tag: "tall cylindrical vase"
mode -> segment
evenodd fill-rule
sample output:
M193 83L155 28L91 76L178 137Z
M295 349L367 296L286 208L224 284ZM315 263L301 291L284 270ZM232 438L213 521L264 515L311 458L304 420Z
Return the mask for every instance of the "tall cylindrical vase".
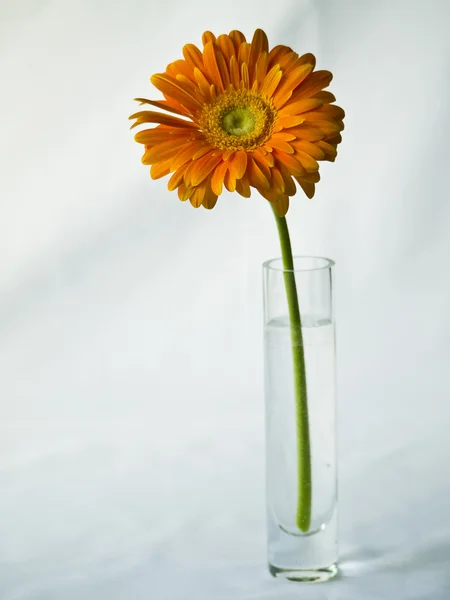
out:
M334 262L321 257L294 257L294 271L285 271L281 258L270 260L263 264L264 286L264 333L265 367L267 529L268 563L272 575L298 581L325 581L337 574L337 492L335 362L335 327L332 296L332 273ZM294 281L301 318L301 334L293 336L286 291L286 286ZM306 385L300 407L294 375L299 362L304 366Z

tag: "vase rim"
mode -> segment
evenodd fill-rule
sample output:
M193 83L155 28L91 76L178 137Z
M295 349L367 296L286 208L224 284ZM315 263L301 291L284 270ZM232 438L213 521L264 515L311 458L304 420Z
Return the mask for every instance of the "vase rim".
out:
M283 265L283 261L281 257L272 258L264 262L262 266L265 269L283 272L300 272L311 271L328 270L335 266L335 261L325 257L309 255L293 255L294 269L285 269Z

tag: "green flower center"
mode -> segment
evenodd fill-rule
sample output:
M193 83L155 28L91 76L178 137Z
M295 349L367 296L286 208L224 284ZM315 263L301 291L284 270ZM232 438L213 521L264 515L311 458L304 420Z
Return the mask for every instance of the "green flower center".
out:
M251 111L243 107L236 107L223 115L222 121L222 125L224 129L229 135L238 136L238 137L246 135L252 132L255 128L255 118Z

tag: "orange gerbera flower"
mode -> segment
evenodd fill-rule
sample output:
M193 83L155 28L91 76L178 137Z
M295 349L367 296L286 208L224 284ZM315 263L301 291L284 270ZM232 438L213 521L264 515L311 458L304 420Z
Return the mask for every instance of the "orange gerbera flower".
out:
M298 55L290 47L279 45L269 51L267 36L262 30L257 29L250 44L241 32L235 30L216 38L210 31L203 34L203 52L190 43L183 48L184 60L178 60L168 65L165 72L151 77L152 84L163 93L165 100L155 101L139 98L140 104L148 104L179 116L148 110L133 114L130 118L136 120L132 127L146 123L155 123L160 125L136 133L135 140L145 145L142 163L151 166L150 175L155 179L173 173L168 183L169 190L177 189L180 200L189 200L194 207L213 208L224 187L231 192L235 190L244 197L249 197L251 187L257 189L263 197L272 202L278 216L285 216L289 206L289 197L296 194L296 180L309 198L313 197L316 183L320 180L318 160L335 160L343 126L344 111L333 103L336 97L324 90L331 83L332 75L329 71L314 71L316 59L312 54Z

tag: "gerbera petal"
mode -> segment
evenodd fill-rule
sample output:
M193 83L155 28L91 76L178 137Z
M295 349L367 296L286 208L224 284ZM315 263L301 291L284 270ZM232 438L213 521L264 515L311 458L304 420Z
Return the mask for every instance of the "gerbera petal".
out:
M206 190L204 186L199 186L194 189L194 190L192 194L189 199L192 206L196 208L199 208L202 204L205 194Z
M299 57L298 61L296 62L303 64L311 64L315 69L316 63L316 57L311 53L306 53Z
M240 85L240 78L239 65L237 60L233 55L230 60L230 77L231 83L237 91L239 89Z
M323 102L322 100L315 97L316 98L308 98L300 100L293 102L288 102L279 110L279 114L280 118L290 115L298 115L303 113L317 108L322 106Z
M326 138L330 138L337 135L344 127L342 122L331 121L325 120L312 120L307 122L309 126L309 123L312 127L316 127L324 132Z
M282 140L288 142L292 141L296 139L296 136L292 134L288 131L281 131L273 134L271 138L272 139Z
M336 135L327 139L327 142L332 145L335 146L337 146L342 141L342 137L339 133L338 135Z
M313 127L310 123L304 123L294 128L289 129L289 133L291 133L297 137L297 138L302 139L309 141L315 141L319 140L324 139L325 135L323 131L317 127Z
M182 84L169 75L163 74L156 74L151 77L151 83L164 94L177 100L181 105L194 111L202 109L202 103L187 90L185 88Z
M273 97L274 104L276 108L281 108L291 97L294 91L307 77L312 72L313 66L308 64L304 64L292 70L279 87Z
M273 152L269 152L263 147L259 147L261 148L257 148L253 151L253 155L258 162L258 164L265 164L267 168L268 167L273 167L275 163L274 162ZM263 163L260 162L263 161Z
M271 177L271 168L274 164L274 160L272 154L268 153L264 156L260 150L261 149L257 149L253 152L252 156L254 160L265 176L268 181Z
M150 174L151 178L155 180L163 177L167 175L171 172L170 167L170 160L163 160L165 161L158 162L152 165L150 170Z
M325 120L332 119L338 121L342 121L345 116L345 112L339 106L327 104L320 107L315 110L308 111L305 115L309 120L314 120L316 119L321 120Z
M207 31L203 33L202 38L202 42L205 47L208 43L213 43L216 41L216 37L212 32L208 31Z
M135 134L134 138L136 142L148 145L153 145L171 140L176 144L179 144L191 140L194 132L191 130L184 130L180 128L177 133L170 133L174 130L169 131L158 128L153 128L140 131Z
M170 104L166 101L154 101L143 98L136 98L133 100L140 102L140 105L148 104L153 106L179 115L186 116L186 111L183 112L170 106Z
M293 101L295 101L315 95L329 85L332 79L332 74L328 71L317 71L310 74L306 80L302 84L297 87L293 96Z
M306 54L300 57L296 54L292 52L292 55L286 55L281 62L282 64L280 65L284 72L286 77L294 70L298 68L307 64L311 65L311 71L314 69L316 62L314 55L310 54ZM307 59L310 58L310 60Z
M268 39L266 34L263 30L258 28L254 33L251 44L251 59L252 57L255 64L258 57L261 53L269 53L269 46Z
M210 181L208 180L209 181L205 183L205 194L202 203L205 208L209 210L213 209L217 201L218 197L218 195L213 192L210 185Z
M182 75L191 81L195 81L194 76L193 69L191 65L184 60L180 59L169 64L166 69L166 73L170 75L176 79L178 75Z
M247 153L243 151L237 151L233 156L228 162L228 166L229 170L232 174L235 179L241 179L246 172L247 164Z
M254 187L259 190L270 190L270 183L257 164L253 158L249 156L248 159L248 163L247 172L249 180L250 185Z
M296 151L295 157L302 165L307 172L313 172L318 170L319 168L317 161L308 154L302 151Z
M296 151L300 151L304 152L308 154L312 157L317 160L325 160L325 155L324 151L315 144L304 140L297 140L294 142L292 142L292 145Z
M284 56L293 52L293 51L290 47L283 45L278 45L270 50L269 55L269 67L271 67L279 62L282 58Z
M217 166L212 174L211 181L211 187L213 192L218 195L222 193L225 174L228 168L228 164L225 160Z
M171 170L173 171L181 167L185 163L192 160L195 160L197 154L201 152L206 153L212 149L206 141L199 141L179 148L177 154L172 158L171 163Z
M238 54L241 44L245 43L246 41L245 35L241 32L237 30L232 30L229 34L229 36L232 41L235 48L236 55Z
M293 67L295 67L298 59L298 54L293 51L288 52L290 53L285 53L280 59L280 66L284 73L286 74L290 72Z
M174 127L196 129L199 127L191 121L184 120L168 115L154 111L140 111L130 116L129 119L136 119L136 122L129 128L131 129L143 123L156 123L168 125Z
M279 162L277 165L278 170L282 177L284 182L284 193L289 196L295 195L296 191L296 186L293 179L292 180L292 175L289 171L284 165L284 164Z
M222 155L223 160L226 161L227 161L234 155L235 151L234 149L228 149L230 150L225 150Z
M220 48L223 54L227 61L230 61L232 56L235 56L235 48L232 40L227 34L223 34L217 37L216 42Z
M289 143L279 139L277 139L274 134L271 138L266 144L268 146L275 148L284 152L288 154L292 154L294 153L294 149L292 147Z
M204 74L200 69L196 68L194 70L194 75L196 79L197 84L200 91L203 95L208 102L211 98L210 87L211 84Z
M204 63L207 74L210 80L216 87L219 91L224 91L224 84L218 64L217 55L220 51L213 42L208 42L205 46L203 56Z
M185 174L184 180L186 184L193 186L199 185L222 160L222 155L216 155L214 151L192 162Z
M181 201L187 201L192 193L193 193L194 189L192 188L187 187L183 182L178 188L178 196Z
M275 64L270 70L265 77L260 89L261 96L266 96L267 98L271 98L277 88L282 77L282 72L278 64Z
M241 66L241 88L245 89L249 89L250 87L250 77L247 63L243 62Z
M168 182L168 186L167 186L169 191L172 191L179 187L183 182L183 180L184 174L187 168L189 163L184 163L181 167L176 170L171 177Z
M189 118L194 121L194 117L195 111L192 110L187 108L181 104L175 99L166 95L164 95L166 102L173 108L184 114Z
M289 205L289 197L285 194L270 194L267 199L271 202L276 212L279 217L284 217L288 211Z
M202 70L204 66L203 63L203 59L202 54L198 47L193 44L188 44L183 47L183 54L186 61L194 70L196 68Z
M227 90L229 87L231 82L230 79L230 75L226 60L219 46L217 44L215 48L216 58L217 64L223 85L224 90Z
M293 176L300 176L306 173L304 167L300 163L294 156L290 155L278 150L274 150L274 156L277 160L277 164L283 164L289 171Z
M260 29L256 29L254 33L253 38L251 44L249 59L249 69L252 83L253 81L253 76L255 72L257 62L259 58L263 53L267 54L268 50L268 40L266 35L264 31Z
M305 121L304 117L299 115L293 115L291 116L284 116L278 119L275 126L274 131L281 131L282 129L286 129L294 127L301 124Z
M324 160L332 162L334 162L337 155L337 151L335 147L328 143L322 140L320 140L316 142L317 147L318 147L323 151L325 156Z
M263 52L257 60L254 72L254 83L256 83L256 89L259 89L262 85L264 81L265 77L267 73L268 61L268 56L266 52Z
M307 182L300 178L297 179L297 180L299 184L302 188L306 195L309 199L312 199L315 193L315 184L313 183Z
M174 156L179 152L180 146L173 140L169 140L169 141L158 144L149 149L144 155L142 162L145 164L151 164L165 160L170 158Z
M276 193L284 194L285 188L284 180L280 172L277 167L273 167L271 170L271 189Z
M301 179L306 182L315 183L319 182L320 180L320 174L317 170L317 172L311 173L306 173Z
M236 191L242 196L248 199L251 195L251 191L247 176L246 175L241 179L236 181Z
M321 99L324 104L327 103L332 103L336 101L336 98L331 92L327 91L320 91L314 95L314 98Z
M216 99L218 94L217 93L216 86L213 84L211 84L210 87L210 95L212 100L214 100Z
M176 79L183 87L186 92L190 93L193 97L197 98L198 101L203 104L204 98L198 86L196 80L194 84L189 78L181 74L176 75ZM193 75L194 81L195 79L195 75Z
M229 192L234 192L236 189L236 179L232 173L228 170L227 170L224 177L224 184L226 188Z
M217 93L216 86L213 84L211 84L210 87L210 95L212 100L216 99L217 95L218 95Z
M251 44L249 43L244 43L240 45L238 55L238 61L241 66L244 62L248 65L250 58Z
M210 143L206 141L203 145L202 147L198 147L198 148L195 152L195 153L192 157L193 160L197 160L209 152L214 149L210 144Z

